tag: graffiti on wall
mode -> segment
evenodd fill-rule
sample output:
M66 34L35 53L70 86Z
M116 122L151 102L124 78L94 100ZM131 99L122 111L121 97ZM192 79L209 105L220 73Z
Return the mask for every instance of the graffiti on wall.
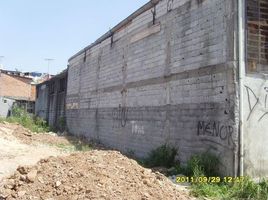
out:
M145 134L144 127L145 126L137 125L139 124L135 121L131 121L132 129L132 134L143 135Z
M167 3L167 12L168 12L172 11L174 2L174 0L168 0Z
M112 113L113 123L113 128L121 128L126 126L127 122L128 120L129 122L128 115L130 111L127 107L121 107L121 105L120 104L118 108L114 108ZM139 124L138 125L138 121L130 121L131 126L131 130L132 134L143 135L145 134L144 128L145 127ZM142 116L141 114L140 116Z
M121 106L120 104L118 108L114 108L112 115L113 121L113 127L116 128L125 127L127 122L128 108L126 107L121 107Z
M230 146L234 144L233 137L234 130L232 126L223 124L220 122L215 122L217 121L210 122L200 121L198 122L197 131L197 135L200 136L206 136L218 138L223 141L226 141Z
M69 103L67 104L66 105L66 110L78 109L79 108L79 104L77 103Z
M247 98L249 107L249 113L247 119L248 120L250 119L254 112L258 111L261 113L260 116L257 117L257 121L260 122L266 118L267 116L268 118L268 87L264 87L264 89L262 93L258 96L254 91L254 90L247 86L245 86L247 94Z

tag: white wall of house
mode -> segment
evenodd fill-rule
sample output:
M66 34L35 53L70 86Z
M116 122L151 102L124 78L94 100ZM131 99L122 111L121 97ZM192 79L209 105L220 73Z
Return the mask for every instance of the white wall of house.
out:
M8 98L2 97L0 97L0 117L7 117L10 112L11 114L11 110L13 105L13 103L16 101Z

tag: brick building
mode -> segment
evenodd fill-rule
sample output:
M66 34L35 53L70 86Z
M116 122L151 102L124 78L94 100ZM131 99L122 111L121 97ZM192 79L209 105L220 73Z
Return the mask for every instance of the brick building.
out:
M66 100L66 119L68 128L71 133L85 136L126 152L131 151L140 157L146 156L149 151L165 143L175 146L179 149L179 158L184 164L192 154L209 151L216 154L221 160L221 169L224 174L232 175L245 174L255 177L268 175L268 122L267 98L268 94L267 76L268 66L267 40L268 20L268 2L259 0L152 0L128 17L91 45L85 48L69 59L67 95Z
M4 100L8 100L10 102L14 102L11 100L15 100L15 103L20 106L24 107L28 112L33 113L34 111L34 106L36 91L34 83L33 83L31 78L29 78L3 70L0 70L0 97L2 97L2 102L1 103L5 104ZM8 106L9 108L10 110L10 106Z

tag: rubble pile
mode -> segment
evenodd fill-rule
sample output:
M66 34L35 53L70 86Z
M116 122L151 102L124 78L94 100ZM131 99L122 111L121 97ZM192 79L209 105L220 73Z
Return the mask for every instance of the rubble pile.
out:
M81 153L81 152L61 157L52 157L40 160L35 166L29 167L20 166L14 174L6 180L4 184L0 189L0 199L4 199L8 200L15 199L41 199L48 200L57 199L61 200L70 199L142 199L192 199L189 195L184 192L179 190L170 180L160 173L152 171L141 166L135 161L124 156L120 153L115 151L91 150L93 151Z

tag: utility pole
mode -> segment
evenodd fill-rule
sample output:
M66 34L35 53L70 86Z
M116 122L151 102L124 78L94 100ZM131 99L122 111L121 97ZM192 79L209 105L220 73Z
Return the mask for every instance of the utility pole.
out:
M47 73L49 76L49 72L50 62L53 61L55 60L51 58L50 58L46 58L43 60L47 61Z
M0 77L1 79L1 75L2 71L1 71L3 67L2 65L2 61L4 57L5 56L0 56ZM0 84L0 96L2 96L2 92L1 89L2 89Z
M4 56L0 56L0 70L3 69L2 61L4 58Z

